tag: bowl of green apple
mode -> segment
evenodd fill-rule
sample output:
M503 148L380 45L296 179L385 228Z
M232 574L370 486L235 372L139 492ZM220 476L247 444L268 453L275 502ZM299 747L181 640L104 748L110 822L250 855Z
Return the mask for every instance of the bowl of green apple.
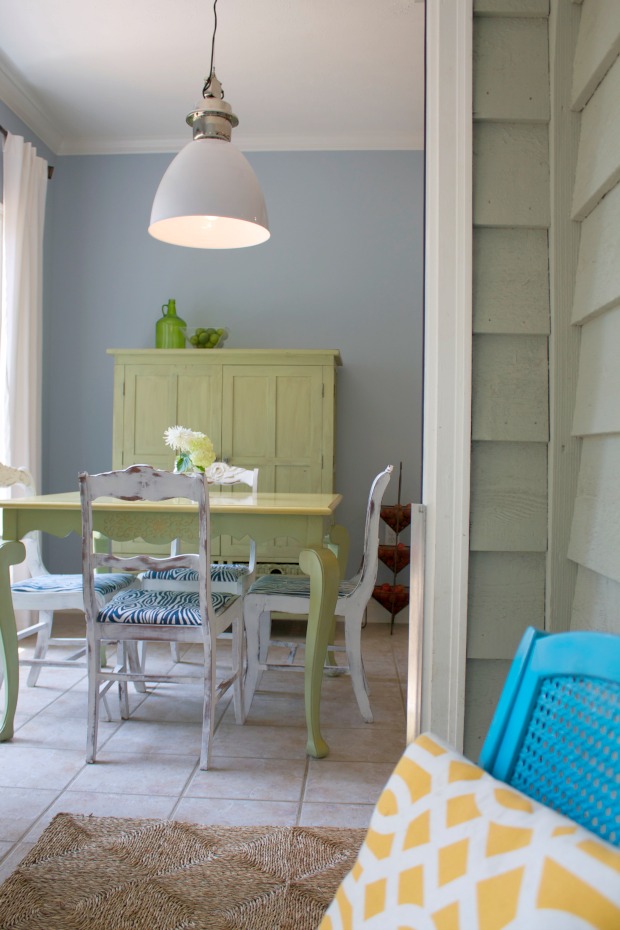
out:
M208 327L209 328L198 327L187 333L186 338L188 343L192 348L209 349L221 347L228 336L228 330L222 327L218 328Z

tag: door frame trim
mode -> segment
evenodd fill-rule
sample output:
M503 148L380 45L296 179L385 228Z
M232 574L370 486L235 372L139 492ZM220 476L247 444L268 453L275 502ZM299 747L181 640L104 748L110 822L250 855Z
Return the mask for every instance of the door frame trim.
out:
M472 75L473 0L444 0L426 5L425 286L424 436L423 441L423 502L427 509L421 729L429 729L462 750L464 723L468 581L471 438L472 266L472 168L473 164Z

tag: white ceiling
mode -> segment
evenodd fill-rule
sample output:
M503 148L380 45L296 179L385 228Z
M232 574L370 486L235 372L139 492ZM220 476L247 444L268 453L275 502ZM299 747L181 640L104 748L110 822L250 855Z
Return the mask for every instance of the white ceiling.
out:
M219 0L215 58L216 72L240 125L233 133L233 142L243 150L421 149L423 145L423 88L424 6L422 0ZM184 119L201 98L203 82L209 70L214 0L0 0L0 99L57 154L77 154L176 151L192 138Z

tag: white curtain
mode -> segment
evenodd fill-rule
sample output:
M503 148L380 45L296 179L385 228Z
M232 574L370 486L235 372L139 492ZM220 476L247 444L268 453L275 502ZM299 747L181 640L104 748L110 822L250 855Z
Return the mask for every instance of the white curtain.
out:
M30 470L39 489L41 485L41 363L43 234L47 185L47 162L37 155L35 148L21 137L9 133L3 145L3 231L2 292L0 324L0 462L17 467L24 466Z

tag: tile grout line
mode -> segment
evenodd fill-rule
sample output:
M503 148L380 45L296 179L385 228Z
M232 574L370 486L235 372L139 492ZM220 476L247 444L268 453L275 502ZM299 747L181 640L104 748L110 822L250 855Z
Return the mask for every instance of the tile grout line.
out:
M55 804L56 806L65 792L71 792L77 779L88 767L87 763L83 762L77 771L62 788L54 790L54 795L45 808L29 826L26 830L20 833L19 838L11 842L9 848L5 854L0 856L0 863L4 863L14 853L18 846L25 843L27 835L33 831ZM199 760L193 752L175 753L185 757L186 763L190 763L191 768L180 791L171 792L167 799L172 805L167 817L158 815L162 819L173 819L177 813L182 800L187 798L190 787L198 772ZM406 698L403 692L403 675L399 673L399 666L397 659L398 654L406 651L406 643L401 636L400 647L395 643L393 649L389 653L391 657L389 678L382 673L381 678L398 685L399 698L404 711L406 703ZM304 814L304 810L309 803L307 799L312 759L305 755L299 797L296 803L295 823L299 826ZM64 689L46 705L26 715L24 722L19 726L18 730L35 719L44 716L65 694L78 693L76 690L87 676L83 675L69 685L60 685ZM128 724L127 733L132 721L111 721L116 724L112 732L106 736L100 745L100 748L107 747L112 739L124 728L124 723ZM150 695L132 695L140 700L132 710L132 715L136 713ZM373 637L369 645L374 641L379 642L379 658L383 655L383 637ZM224 721L227 706L217 721L214 736ZM46 750L53 750L54 746L40 746L32 745L28 748L40 749L42 753ZM23 817L28 810L26 801L24 801L24 810L17 811L16 817ZM240 761L245 765L251 765L251 757L240 757ZM71 719L76 725L84 726L84 722L76 717ZM343 721L342 726L346 729L352 725ZM316 813L320 815L319 804ZM241 800L241 798L234 798L230 800ZM382 685L377 681L377 688ZM334 762L336 768L340 763ZM25 789L30 790L34 793L35 789ZM171 725L176 722L171 720ZM97 793L95 789L93 796ZM308 812L310 819L312 815Z
M300 793L300 795L296 817L295 825L299 826L305 800L305 796L309 772L310 762L310 758L306 752L303 778Z

